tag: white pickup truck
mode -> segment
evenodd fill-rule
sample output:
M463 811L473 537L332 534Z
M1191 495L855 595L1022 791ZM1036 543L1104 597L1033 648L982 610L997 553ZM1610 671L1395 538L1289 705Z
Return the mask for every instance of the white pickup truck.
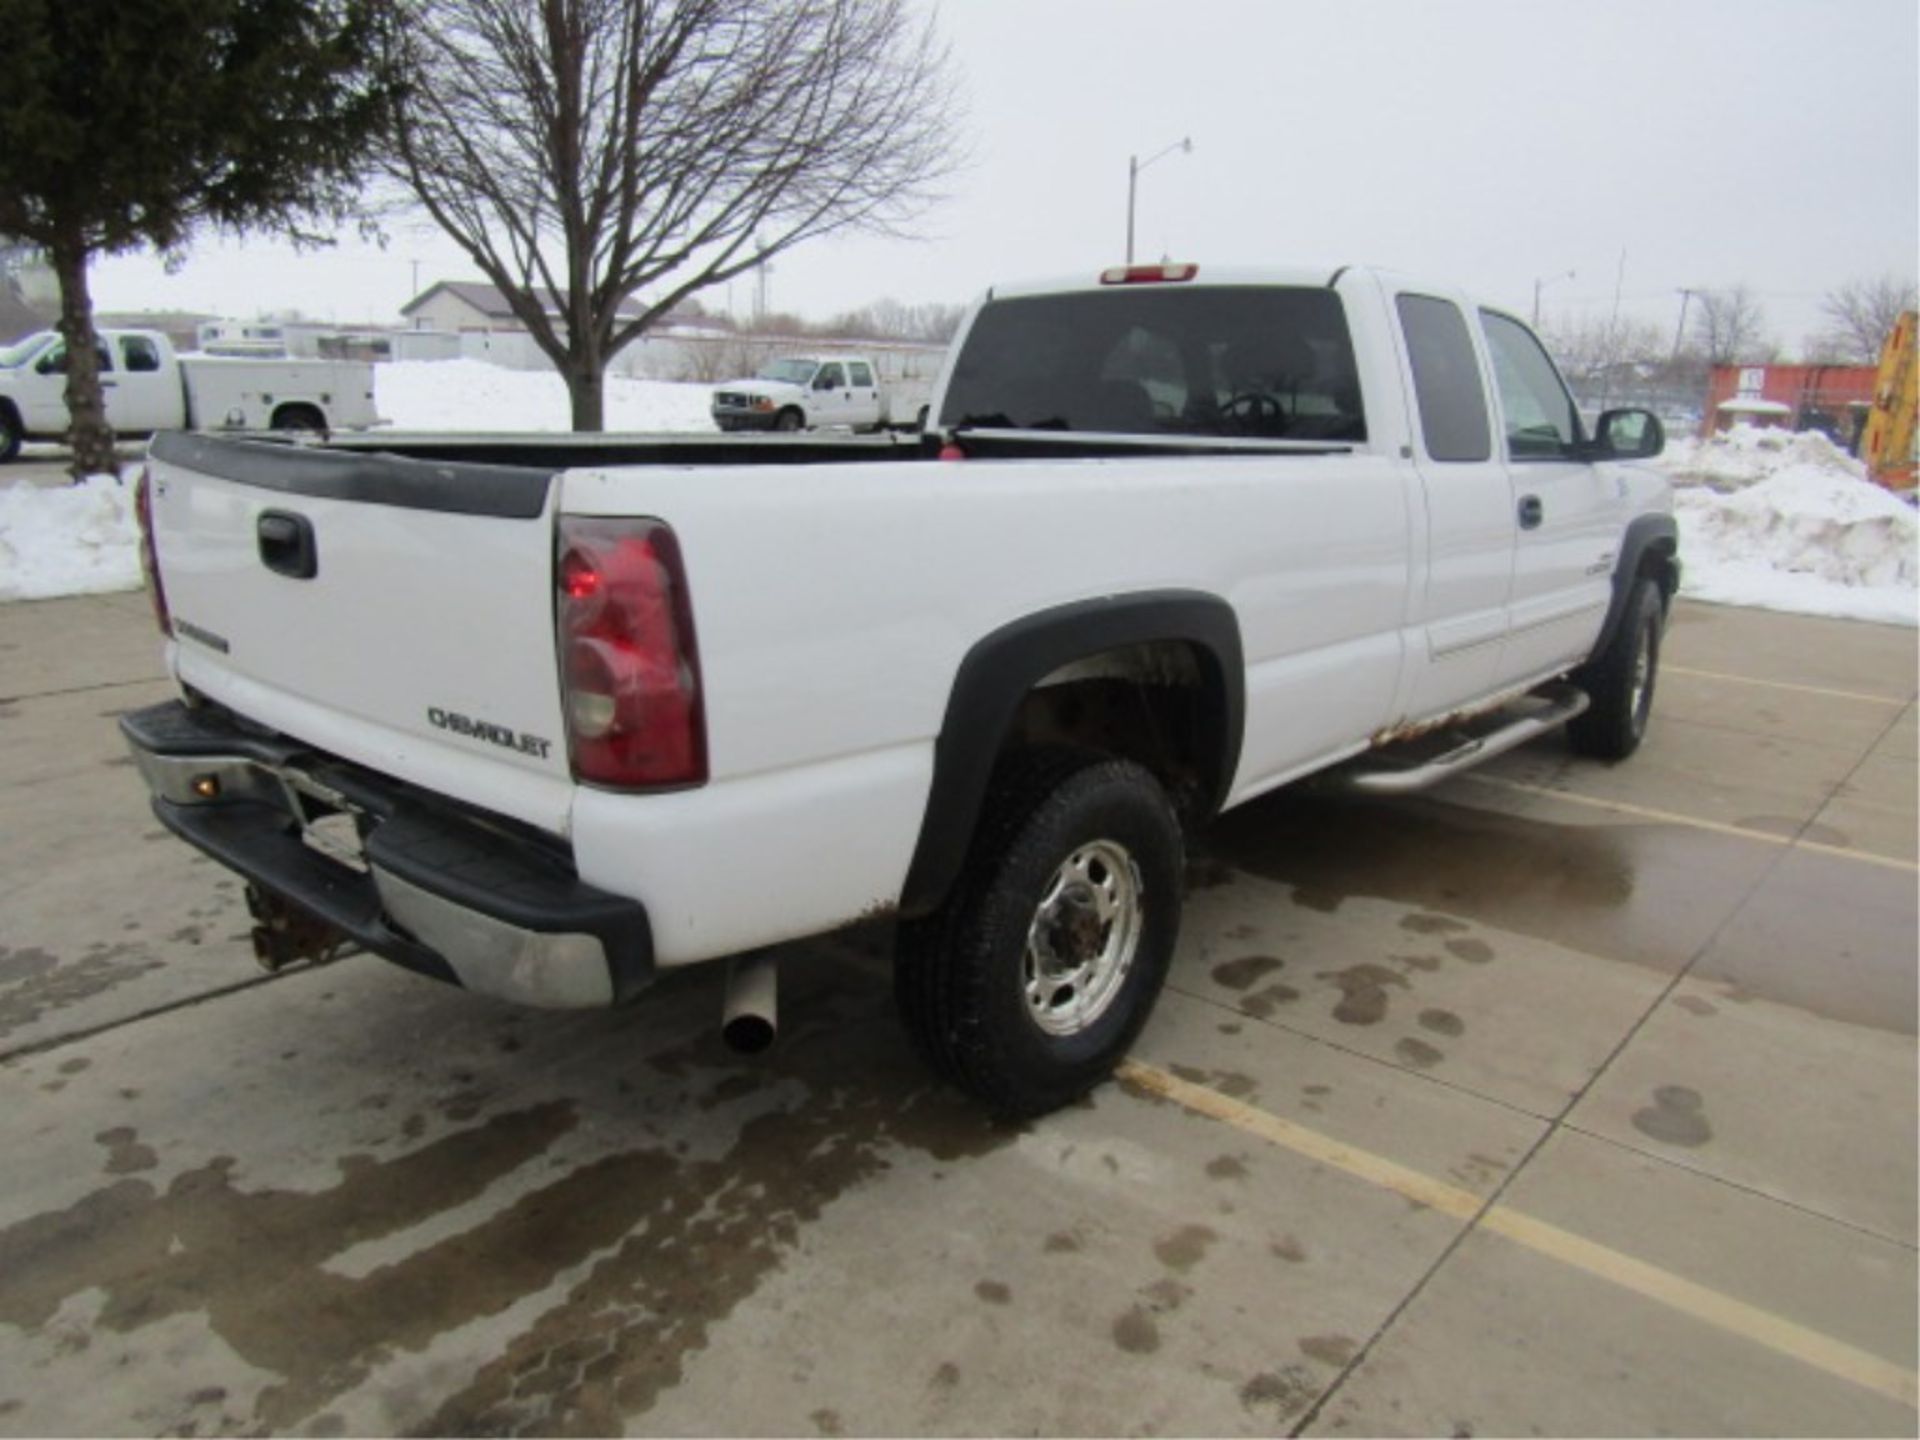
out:
M147 330L99 331L99 369L108 422L117 434L138 436L179 429L326 432L377 425L372 366L366 362L177 356L165 333ZM65 397L66 343L56 332L42 331L0 350L0 463L13 459L26 439L59 440L70 425Z
M1409 791L1563 723L1577 752L1618 761L1641 742L1678 561L1669 487L1644 461L1663 444L1650 412L1609 411L1588 435L1558 372L1525 324L1442 285L1371 270L1220 270L1144 265L1063 282L996 287L969 314L936 388L934 430L920 439L421 440L392 455L353 440L318 449L185 434L157 438L139 491L153 595L181 698L122 720L161 821L250 881L263 959L319 958L347 940L444 981L542 1006L632 1002L658 970L731 956L728 1032L743 1044L772 1038L772 946L867 919L896 917L899 1008L932 1065L1003 1112L1037 1113L1104 1077L1147 1017L1173 954L1183 897L1183 836L1216 812L1317 772L1370 791Z
M792 431L837 427L862 431L917 428L926 420L928 395L925 382L883 381L881 369L869 356L828 354L817 356L780 358L767 362L753 378L722 382L714 391L710 411L717 427L724 432L760 430Z

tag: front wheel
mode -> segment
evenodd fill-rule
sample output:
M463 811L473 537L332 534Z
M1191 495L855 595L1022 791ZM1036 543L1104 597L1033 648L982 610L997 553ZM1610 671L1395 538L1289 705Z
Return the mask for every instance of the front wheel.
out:
M1652 579L1637 578L1619 625L1604 650L1573 676L1590 697L1590 708L1568 724L1569 743L1577 754L1607 760L1622 760L1632 755L1640 746L1648 727L1657 677L1665 614L1661 589Z
M15 459L21 451L25 436L21 423L10 407L0 405L0 463L6 463Z
M1180 826L1160 784L1137 764L1049 750L1018 757L1002 767L962 876L939 912L901 927L896 956L896 992L902 1016L917 1046L937 1072L1005 1116L1032 1116L1060 1107L1107 1077L1148 1018L1164 982L1179 930L1183 862Z
M781 432L797 432L803 428L805 421L802 412L797 409L789 408L781 411L776 418L775 429Z

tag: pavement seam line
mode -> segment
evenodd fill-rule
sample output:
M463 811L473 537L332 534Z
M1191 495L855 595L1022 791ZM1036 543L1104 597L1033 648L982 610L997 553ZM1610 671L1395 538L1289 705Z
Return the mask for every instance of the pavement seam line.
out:
M1916 1407L1920 1381L1914 1372L1828 1335L1502 1204L1486 1201L1468 1191L1147 1064L1129 1058L1117 1070L1120 1078L1144 1091L1466 1222L1467 1231L1482 1228L1515 1244L1909 1407Z
M96 684L37 692L25 692L14 695L0 696L0 704L17 704L28 701L77 695L141 685L169 683L171 676L163 675L127 680L103 682Z
M82 1029L48 1037L0 1053L0 1065L9 1064L94 1038L114 1030L278 981L319 967L291 966L278 973L258 975Z
M1727 673L1668 664L1661 667L1664 673L1716 680L1861 702L1893 706L1903 708L1912 703L1913 696L1899 698L1797 683L1775 681Z
M1522 794L1554 799L1616 813L1735 837L1760 841L1786 849L1796 849L1903 871L1920 872L1920 863L1859 849L1803 839L1804 825L1793 834L1783 835L1679 813L1476 773L1469 772L1457 778ZM1820 808L1831 802L1835 795L1829 793Z

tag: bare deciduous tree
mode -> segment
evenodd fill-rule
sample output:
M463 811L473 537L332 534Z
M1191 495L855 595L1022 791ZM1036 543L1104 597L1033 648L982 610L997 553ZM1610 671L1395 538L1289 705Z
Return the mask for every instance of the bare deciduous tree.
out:
M1778 347L1766 334L1764 312L1757 298L1745 284L1697 292L1692 335L1709 366L1771 360Z
M1655 367L1668 358L1663 329L1657 323L1623 317L1611 320L1595 315L1584 317L1552 316L1542 328L1542 338L1571 386L1578 392L1599 391L1611 377L1617 380L1623 370Z
M1824 295L1820 306L1831 327L1827 335L1820 337L1820 349L1857 364L1877 364L1885 339L1903 311L1916 308L1916 287L1913 281L1903 281L1890 274L1869 280L1855 280Z
M916 21L898 0L430 0L414 0L409 46L414 91L393 132L391 171L511 303L514 313L568 381L575 430L601 429L606 362L687 298L812 238L858 229L897 233L936 199L935 188L955 165L948 63L929 22ZM618 315L621 300L643 294L638 314Z

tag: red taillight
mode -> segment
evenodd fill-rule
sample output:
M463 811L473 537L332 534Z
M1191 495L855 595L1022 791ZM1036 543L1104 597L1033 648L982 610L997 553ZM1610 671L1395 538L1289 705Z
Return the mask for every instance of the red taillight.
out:
M673 532L658 520L567 517L559 521L557 565L557 634L569 746L574 774L580 781L624 788L678 787L704 783L708 774L699 665L684 568Z
M1107 285L1188 281L1196 277L1198 268L1194 263L1111 267L1100 273L1100 283Z
M142 465L135 483L135 508L139 534L139 557L156 621L163 635L171 636L170 614L160 574L154 535L150 468Z

